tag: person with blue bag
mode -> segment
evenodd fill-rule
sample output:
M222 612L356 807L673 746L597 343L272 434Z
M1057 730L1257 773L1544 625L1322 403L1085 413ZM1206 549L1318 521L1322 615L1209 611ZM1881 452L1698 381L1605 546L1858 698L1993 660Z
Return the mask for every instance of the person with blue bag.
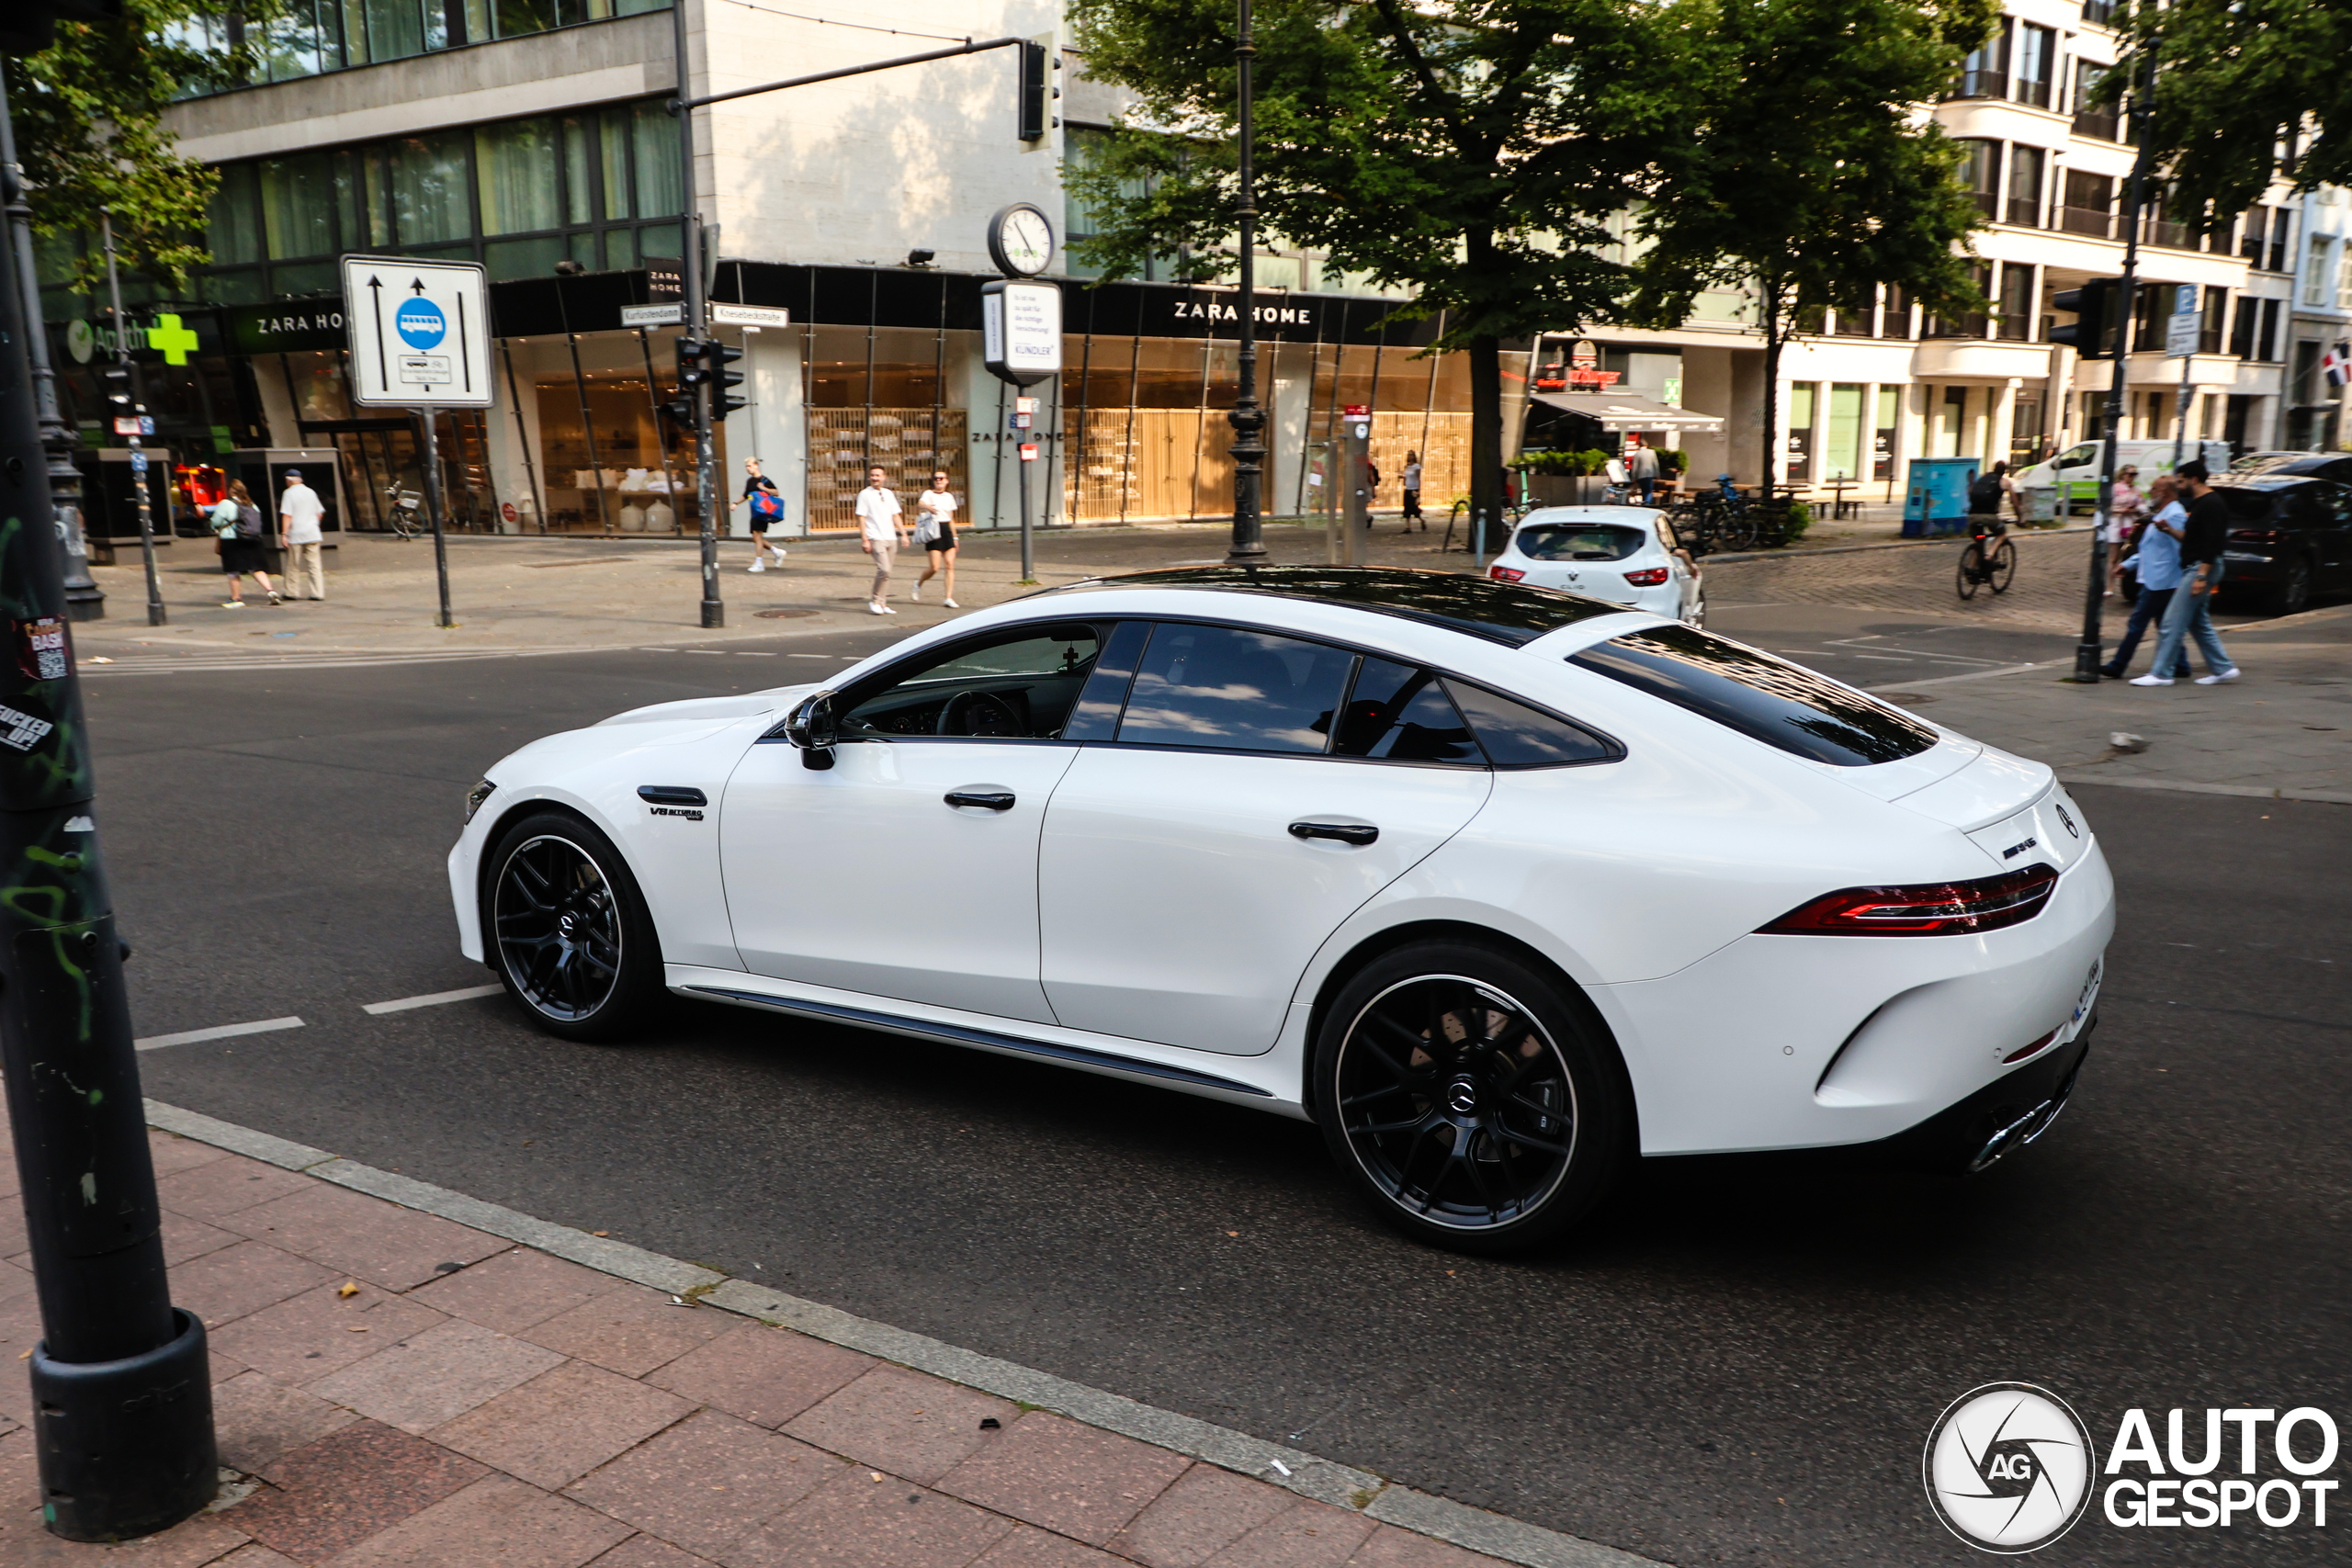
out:
M750 508L750 529L754 544L754 559L747 570L755 573L766 570L766 558L771 552L780 567L786 552L770 544L768 530L782 524L786 513L783 500L776 486L762 473L760 458L748 456L744 460L746 478L743 491L736 505Z

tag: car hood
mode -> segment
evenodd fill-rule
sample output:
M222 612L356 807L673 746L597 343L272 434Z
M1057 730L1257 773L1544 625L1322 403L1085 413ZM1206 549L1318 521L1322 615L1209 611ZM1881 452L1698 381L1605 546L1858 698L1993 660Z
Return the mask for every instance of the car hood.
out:
M816 683L810 683L719 697L687 699L638 707L608 717L594 727L684 721L732 720L782 711L802 696L822 688Z

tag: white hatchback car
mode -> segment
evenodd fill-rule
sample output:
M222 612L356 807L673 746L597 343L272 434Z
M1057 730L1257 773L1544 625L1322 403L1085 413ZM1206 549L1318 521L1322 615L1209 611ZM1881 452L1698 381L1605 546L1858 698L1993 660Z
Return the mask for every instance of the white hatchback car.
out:
M1636 505L1544 507L1529 513L1488 570L1490 579L1587 594L1698 626L1705 624L1703 574L1679 541L1665 512Z
M1394 1223L1442 1245L1498 1252L1556 1235L1592 1205L1634 1156L1862 1145L1956 1168L1980 1168L2041 1134L2065 1102L2086 1055L2113 908L2113 881L2082 814L2045 767L1993 750L1806 670L1665 616L1589 598L1445 572L1217 568L1101 580L1040 593L927 629L816 687L662 704L524 746L475 786L448 871L463 951L492 967L534 1021L570 1039L624 1037L666 993L880 1032L1063 1065L1318 1122L1341 1168Z

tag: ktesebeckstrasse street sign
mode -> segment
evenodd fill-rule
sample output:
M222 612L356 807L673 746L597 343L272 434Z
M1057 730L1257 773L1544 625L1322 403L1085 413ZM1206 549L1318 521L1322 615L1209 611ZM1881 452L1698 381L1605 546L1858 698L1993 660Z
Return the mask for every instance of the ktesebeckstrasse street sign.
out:
M342 262L346 322L350 344L352 400L361 405L410 407L490 407L492 378L484 272L479 265L346 255Z

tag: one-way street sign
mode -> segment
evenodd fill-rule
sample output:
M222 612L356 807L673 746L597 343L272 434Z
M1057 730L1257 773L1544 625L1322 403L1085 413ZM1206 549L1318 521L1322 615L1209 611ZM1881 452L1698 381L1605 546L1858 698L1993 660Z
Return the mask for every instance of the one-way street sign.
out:
M342 263L346 323L350 341L352 400L361 405L409 407L490 407L492 378L484 271L476 265L346 254Z

